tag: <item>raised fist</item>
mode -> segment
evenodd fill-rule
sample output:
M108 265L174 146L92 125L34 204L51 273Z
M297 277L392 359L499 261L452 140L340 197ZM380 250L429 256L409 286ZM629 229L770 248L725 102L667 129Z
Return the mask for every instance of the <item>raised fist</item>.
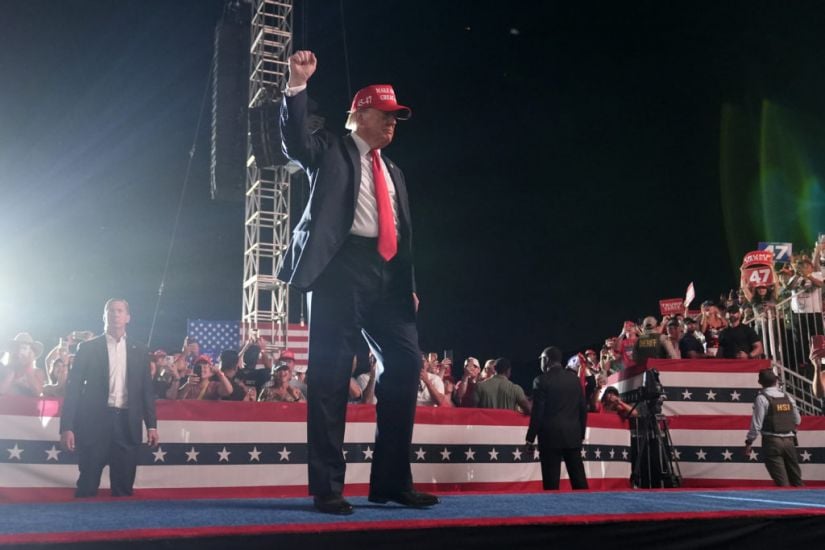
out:
M309 79L314 73L317 67L317 61L314 53L310 51L300 50L289 57L289 76L288 87L295 87L305 85Z

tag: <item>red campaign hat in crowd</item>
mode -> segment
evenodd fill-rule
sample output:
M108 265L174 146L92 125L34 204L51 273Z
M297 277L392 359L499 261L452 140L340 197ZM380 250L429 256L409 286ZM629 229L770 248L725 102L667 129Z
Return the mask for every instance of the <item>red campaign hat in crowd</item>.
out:
M351 107L350 112L354 112L360 109L373 108L386 112L394 112L398 120L408 120L411 116L411 108L398 104L394 90L392 86L387 84L377 84L368 86L358 91L354 96Z
M167 353L162 349L157 349L151 353L152 356L157 357L163 357L167 355Z
M290 359L295 360L295 355L293 351L286 349L281 352L280 357L282 359Z
M206 363L211 364L212 360L210 356L206 354L202 354L195 360L194 364L201 363Z

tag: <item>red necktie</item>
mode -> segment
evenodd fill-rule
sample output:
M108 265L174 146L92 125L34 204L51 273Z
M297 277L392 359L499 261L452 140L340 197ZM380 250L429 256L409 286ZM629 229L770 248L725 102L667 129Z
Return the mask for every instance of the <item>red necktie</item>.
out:
M377 249L380 255L387 261L391 260L397 253L397 237L392 208L387 184L381 164L380 157L377 150L372 150L372 167L374 183L374 192L376 201L378 218L378 242Z

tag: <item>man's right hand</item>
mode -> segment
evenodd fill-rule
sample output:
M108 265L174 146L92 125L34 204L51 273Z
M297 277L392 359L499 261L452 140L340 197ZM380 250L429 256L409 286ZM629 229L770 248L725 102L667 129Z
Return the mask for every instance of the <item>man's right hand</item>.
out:
M73 452L75 449L75 437L73 431L67 430L61 434L61 445L68 451Z
M296 52L289 57L289 74L288 87L296 87L306 85L308 80L314 73L317 67L317 61L314 53L310 51L302 50Z

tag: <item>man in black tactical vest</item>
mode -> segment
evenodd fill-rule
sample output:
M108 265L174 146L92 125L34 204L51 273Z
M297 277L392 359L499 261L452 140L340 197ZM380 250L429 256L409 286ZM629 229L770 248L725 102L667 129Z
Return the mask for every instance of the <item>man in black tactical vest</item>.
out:
M657 329L657 320L653 317L646 317L643 321L643 332L636 341L634 348L634 357L637 365L646 365L648 359L655 358L663 359L672 358L676 358L676 354L668 338Z
M796 443L796 429L802 420L794 399L778 388L778 378L770 368L760 370L758 381L763 388L755 399L751 424L746 440L745 453L754 459L755 455L750 447L761 432L762 438L762 449L767 470L777 486L802 486L801 472L798 462Z

